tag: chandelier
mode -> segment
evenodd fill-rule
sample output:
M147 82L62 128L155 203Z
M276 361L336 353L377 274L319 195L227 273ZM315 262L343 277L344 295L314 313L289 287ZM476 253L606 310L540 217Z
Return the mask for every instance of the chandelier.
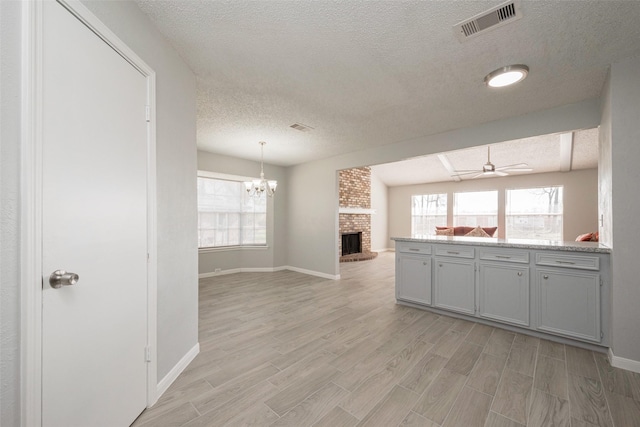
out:
M264 146L267 142L261 141L259 143L261 146L261 166L260 179L256 179L249 181L244 182L245 188L247 192L250 197L260 198L264 192L271 197L273 196L276 190L277 184L277 180L269 180L265 179L263 168L263 152Z

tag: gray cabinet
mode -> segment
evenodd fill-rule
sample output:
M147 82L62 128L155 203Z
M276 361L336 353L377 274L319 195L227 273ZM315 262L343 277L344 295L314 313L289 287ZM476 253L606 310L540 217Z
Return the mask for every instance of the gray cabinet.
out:
M539 247L534 244L488 244L483 241L472 242L467 239L443 238L437 237L433 239L397 241L396 298L399 302L407 302L439 310L455 312L470 319L478 319L498 325L507 324L525 332L529 330L604 346L608 345L610 290L610 255L603 251L586 251L577 243L574 250Z
M523 326L529 326L530 322L529 309L530 302L529 267L520 265L505 263L500 264L481 262L479 268L479 316Z
M419 243L399 242L396 247L397 252L396 261L396 299L426 305L431 305L432 285L432 267L431 246L423 243Z
M434 306L441 308L473 315L475 314L475 262L472 260L440 257L436 257L435 278L435 285Z
M431 305L431 257L410 254L400 253L397 257L396 299L423 304Z
M600 275L596 273L578 271L568 269L538 268L536 272L536 279L538 295L538 330L564 335L584 340L601 342L600 315Z

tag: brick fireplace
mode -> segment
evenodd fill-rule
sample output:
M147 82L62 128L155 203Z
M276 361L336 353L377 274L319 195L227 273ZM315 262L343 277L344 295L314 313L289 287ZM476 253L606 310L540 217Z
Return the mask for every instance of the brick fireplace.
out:
M355 261L374 258L378 253L371 253L371 217L370 213L361 213L357 211L371 210L371 171L369 167L363 167L339 171L339 204L340 208L347 208L348 213L343 212L339 213L339 252L341 255L340 261ZM361 250L357 253L343 254L343 235L359 234Z

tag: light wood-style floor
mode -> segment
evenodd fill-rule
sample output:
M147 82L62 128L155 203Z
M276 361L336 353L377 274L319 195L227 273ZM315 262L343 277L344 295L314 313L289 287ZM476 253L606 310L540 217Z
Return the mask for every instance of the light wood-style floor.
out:
M625 427L640 426L640 375L611 367L602 354L394 304L394 253L383 253L375 260L342 264L341 281L332 281L288 271L273 273L241 273L200 280L200 354L153 407L142 413L134 426L357 426L564 426L579 427L608 426Z

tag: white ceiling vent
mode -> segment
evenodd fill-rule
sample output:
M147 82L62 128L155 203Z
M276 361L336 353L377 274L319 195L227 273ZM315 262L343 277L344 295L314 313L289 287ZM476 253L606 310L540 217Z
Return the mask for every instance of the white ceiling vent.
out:
M314 129L313 127L309 126L299 123L295 123L289 126L292 128L303 132L309 132Z
M495 7L487 11L459 23L454 26L454 32L460 41L464 41L474 37L490 29L494 29L522 18L522 14L520 0L512 0Z

